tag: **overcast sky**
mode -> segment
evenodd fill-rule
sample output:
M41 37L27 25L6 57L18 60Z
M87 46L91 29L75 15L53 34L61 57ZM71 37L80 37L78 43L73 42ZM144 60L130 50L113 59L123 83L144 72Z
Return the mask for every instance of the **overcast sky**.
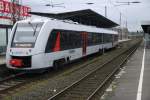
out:
M120 20L120 12L122 16L122 26L126 26L126 22L127 20L129 30L132 31L141 30L140 22L141 24L141 22L146 20L150 20L150 0L52 0L53 4L65 3L60 6L65 6L63 7L46 7L45 4L47 4L51 2L51 0L22 0L22 4L25 5L30 6L32 9L32 11L41 12L49 12L53 13L64 12L73 10L73 11L81 9L85 9L89 8L95 11L104 16L105 14L105 6L107 6L107 17L112 20L119 24L120 23L119 18ZM139 1L142 3L137 4L125 5L121 5L115 2L121 2L135 1ZM89 2L95 3L91 5L87 5L88 1ZM119 5L121 6L118 6Z

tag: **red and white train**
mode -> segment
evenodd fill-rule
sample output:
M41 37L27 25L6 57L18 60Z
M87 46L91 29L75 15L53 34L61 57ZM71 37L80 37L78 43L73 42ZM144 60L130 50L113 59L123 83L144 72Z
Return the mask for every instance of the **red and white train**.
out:
M118 34L117 32L106 29L83 25L73 23L65 22L60 20L48 19L44 18L38 19L40 18L36 19L30 19L19 21L14 25L9 41L7 49L6 59L7 67L11 69L22 70L31 70L42 69L50 67L55 67L59 64L61 63L65 63L73 60L78 59L83 57L103 50L104 49L109 49L115 47L118 43Z

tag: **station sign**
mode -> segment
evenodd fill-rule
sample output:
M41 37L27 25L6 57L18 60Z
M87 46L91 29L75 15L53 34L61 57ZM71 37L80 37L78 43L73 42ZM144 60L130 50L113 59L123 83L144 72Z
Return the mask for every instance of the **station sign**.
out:
M0 0L0 18L6 18L7 19L11 18L11 14L17 14L22 17L29 17L30 15L31 14L27 13L31 11L31 8L26 6L19 5L11 2Z

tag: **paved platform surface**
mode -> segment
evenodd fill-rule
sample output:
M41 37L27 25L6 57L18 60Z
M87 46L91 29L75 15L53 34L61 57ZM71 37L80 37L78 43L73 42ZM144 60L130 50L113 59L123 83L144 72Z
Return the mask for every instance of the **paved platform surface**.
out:
M120 43L123 42L130 41L132 39L125 39L117 41Z
M144 51L144 45L141 45L125 66L123 72L122 72L123 74L119 77L121 78L116 78L110 87L111 87L111 89L109 88L103 97L102 100L150 100L150 49L145 49ZM145 58L143 55L145 50ZM143 72L143 78L142 76L141 72L142 74ZM143 71L141 71L142 69L143 68ZM143 59L144 58L146 59ZM143 66L142 65L143 63Z
M5 55L0 55L0 65L3 64L5 64Z

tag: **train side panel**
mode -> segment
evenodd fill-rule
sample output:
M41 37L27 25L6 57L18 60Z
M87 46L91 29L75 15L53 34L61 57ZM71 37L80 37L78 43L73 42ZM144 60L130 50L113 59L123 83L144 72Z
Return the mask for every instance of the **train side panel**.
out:
M109 49L116 46L118 44L117 39L113 39L113 41L108 41L108 39L107 37L105 42L101 37L99 41L98 39L99 43L97 42L94 44L90 44L90 41L87 39L89 38L88 34L92 35L98 32L98 29L94 28L92 29L96 31L95 32L91 32L91 28L88 27L86 31L86 26L81 25L72 25L61 22L60 23L53 21L45 21L47 22L43 22L43 24L41 30L38 35L36 39L34 47L12 47L13 38L14 38L13 34L10 36L10 40L8 44L7 51L6 62L7 60L7 67L13 69L24 70L28 70L41 69L49 67L53 67L55 61L62 60L62 58L65 62L70 61L81 58L88 55L98 52L103 49ZM64 36L61 34L66 34L67 31L68 33L69 34L74 33L77 35L78 33L78 38L80 38L79 40L73 39L69 40L70 43L74 43L78 45L77 47L73 47L74 44L70 44L71 47L67 48L62 45L61 46L62 40L60 39ZM55 33L55 42L54 40L52 44L51 42L53 41L49 41L50 36L54 35L51 33L55 30L57 30ZM10 65L10 63L10 62L13 58L13 60L11 63L15 63L14 62L19 65L26 63L25 67L19 66L18 67ZM109 33L104 33L108 36L113 36L112 32ZM102 30L102 33L100 31L99 35L102 34L104 34L103 32L105 32L106 31ZM15 25L12 32L13 33L14 33L15 27L17 25ZM30 23L29 22L25 22L25 23L30 25ZM81 29L80 27L84 26ZM74 37L73 35L70 37ZM111 38L113 37L109 37L109 39ZM50 44L48 44L48 40L49 42ZM97 33L97 35L96 38L98 35ZM23 45L25 44L20 44ZM68 46L70 45L65 45ZM30 64L27 63L29 62ZM79 41L79 45L78 43Z

